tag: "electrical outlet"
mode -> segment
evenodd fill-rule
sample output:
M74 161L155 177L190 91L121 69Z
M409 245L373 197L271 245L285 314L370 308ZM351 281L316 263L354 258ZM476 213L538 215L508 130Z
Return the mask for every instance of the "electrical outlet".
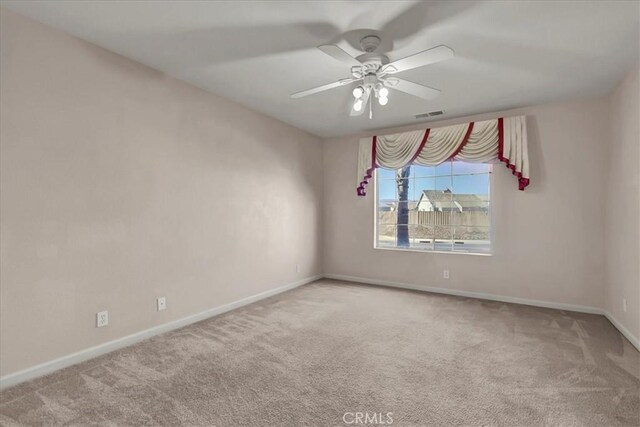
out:
M622 303L623 312L627 313L627 302L626 298L623 298Z
M296 272L299 273L300 273L301 270L300 265L300 264L296 264Z
M108 325L108 320L109 322L108 315L108 311L101 311L96 314L96 327L103 327Z
M443 278L445 279L449 279L450 277L449 270L444 270L443 273Z
M166 297L161 297L157 298L157 311L161 311L166 309L167 308L166 303Z

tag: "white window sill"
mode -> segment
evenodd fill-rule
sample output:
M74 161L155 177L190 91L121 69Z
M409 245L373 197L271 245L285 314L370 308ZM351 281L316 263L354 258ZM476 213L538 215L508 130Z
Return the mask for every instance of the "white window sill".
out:
M405 248L379 247L374 246L374 249L379 250L391 251L410 252L426 253L429 254L431 253L438 254L468 255L486 257L490 257L494 254L490 253L471 252L455 251L446 251L428 250Z

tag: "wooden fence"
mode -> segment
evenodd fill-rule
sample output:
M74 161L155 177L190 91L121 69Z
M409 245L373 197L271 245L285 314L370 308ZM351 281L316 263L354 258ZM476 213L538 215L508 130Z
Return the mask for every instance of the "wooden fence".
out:
M449 212L413 211L409 211L409 224L415 225L432 226L444 226L453 224L474 227L488 227L490 224L489 214L485 211ZM379 212L379 225L396 225L397 216L397 212L393 211Z

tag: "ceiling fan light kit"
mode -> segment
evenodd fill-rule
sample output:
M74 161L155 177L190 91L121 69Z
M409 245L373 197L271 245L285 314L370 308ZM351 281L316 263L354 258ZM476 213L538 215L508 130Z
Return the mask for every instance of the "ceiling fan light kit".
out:
M354 102L353 109L358 112L362 110L363 102L361 99L358 99Z
M319 50L339 61L350 65L351 77L310 89L292 94L291 98L299 98L353 83L359 83L352 91L355 100L351 109L351 116L358 116L362 114L365 106L369 105L369 118L373 118L371 97L376 98L381 106L387 105L389 98L389 88L396 90L427 100L431 100L438 96L440 90L391 76L394 74L443 61L454 56L453 50L447 46L441 45L389 63L387 55L375 53L381 41L379 37L374 35L364 36L360 41L360 45L364 53L355 58L335 44L317 46Z
M387 88L381 85L383 83L365 83L365 87L361 86L357 86L353 91L353 95L355 99L353 109L358 112L362 109L363 102L364 102L362 98L364 97L365 93L369 93L373 92L375 97L380 105L383 106L388 103L388 96L389 92Z

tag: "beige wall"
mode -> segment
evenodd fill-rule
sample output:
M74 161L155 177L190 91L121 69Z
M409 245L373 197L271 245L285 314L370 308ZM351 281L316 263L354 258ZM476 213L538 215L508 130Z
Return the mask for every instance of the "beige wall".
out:
M1 311L1 371L3 375L157 325L284 285L321 273L321 240L322 152L320 139L198 89L119 56L3 9L1 13L1 146ZM108 327L95 329L95 313L108 308L111 320ZM156 313L155 297L167 296L168 310Z
M634 68L612 94L610 100L610 136L606 141L610 157L606 187L607 196L605 201L606 211L606 302L607 310L626 328L636 337L640 337L640 276L639 272L640 258L640 177L639 173L640 153L640 116L639 101L640 95L639 80L640 68ZM623 298L627 299L627 313L623 311Z
M517 181L504 166L496 164L492 178L492 206L495 224L494 253L492 257L382 250L373 248L374 207L373 186L367 197L358 198L355 190L358 136L329 139L324 142L324 166L325 234L324 257L325 273L443 288L593 307L602 307L604 296L604 209L604 179L607 163L608 102L606 98L507 111L506 115L527 114L528 118L532 184L523 192L517 191ZM464 119L435 123L431 127L468 120ZM494 113L470 118L474 120L495 117ZM450 269L450 280L443 279L443 269Z

